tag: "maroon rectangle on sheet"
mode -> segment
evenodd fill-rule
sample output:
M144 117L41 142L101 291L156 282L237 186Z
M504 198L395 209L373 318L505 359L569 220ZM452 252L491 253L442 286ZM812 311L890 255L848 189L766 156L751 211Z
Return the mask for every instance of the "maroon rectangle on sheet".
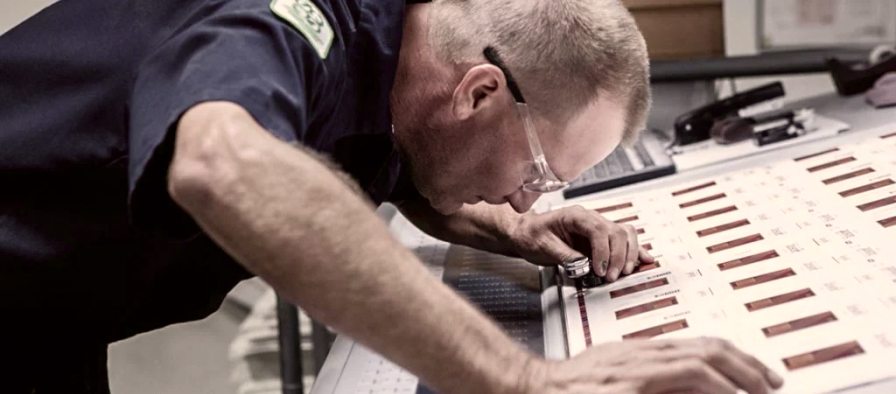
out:
M582 324L585 343L586 347L590 347L592 344L590 325L588 317L586 305L584 297L584 292L580 282L576 287L577 289L576 297L580 312L580 316Z
M820 156L826 154L834 152L839 151L839 148L833 148L824 151L812 154L794 159L794 161L798 162L801 161Z
M873 183L840 192L839 194L843 197L849 197L891 185L895 183L892 179L887 179L879 181Z
M675 321L671 322L623 335L622 340L637 339L649 339L659 335L684 329L690 327L685 319Z
M850 156L851 157L847 157L823 164L808 168L807 171L811 173L819 171L837 166L843 164L855 161L856 159Z
M648 243L641 245L646 251L649 251L653 249L651 243Z
M735 211L737 210L737 206L730 206L718 209L687 217L687 221L691 222L723 214Z
M639 273L647 271L661 267L660 261L659 263L658 261L650 264L642 264L636 267L636 269L632 272L635 273Z
M891 133L880 136L881 139L887 139L892 137L896 137L896 132L892 132L894 133Z
M880 224L885 228L890 228L888 227L896 226L896 216L885 219L877 221Z
M857 206L857 208L863 212L882 207L896 203L896 196L891 196L885 198Z
M724 271L730 269L736 268L750 264L771 259L774 258L779 257L779 254L774 250L758 253L753 255L741 258L718 264L720 271Z
M757 233L752 235L714 245L705 248L710 253L714 253L734 248L735 247L748 244L754 242L760 241L764 239L762 235Z
M672 196L678 196L709 187L717 185L715 181L711 181L706 183L698 185L677 191L672 193Z
M752 312L774 306L797 300L814 296L815 294L811 289L807 288L799 290L763 299L744 304L748 311Z
M873 168L868 167L866 168L854 171L838 176L826 179L822 181L825 185L828 185L850 179L867 174L875 172Z
M830 322L836 321L838 320L832 312L829 311L818 314L798 319L775 325L763 328L762 331L766 337L772 337L792 332L803 329L821 325Z
M650 281L620 289L615 290L610 292L610 298L612 299L628 295L658 287L663 286L669 284L667 277L654 280Z
M786 358L782 360L789 371L791 371L824 363L856 355L865 353L864 350L857 341L852 341L845 343L836 345Z
M601 213L601 214L618 210L628 208L630 208L634 205L630 202L626 203L624 203L616 205L600 208L594 209L597 213Z
M713 195L702 198L692 201L680 204L679 205L682 209L691 207L720 199L727 197L725 193L719 193Z
M764 283L796 275L796 273L791 268L787 268L776 271L736 281L730 283L732 289L737 290Z
M635 215L627 217L621 219L615 220L614 223L620 224L627 223L633 221L635 221L639 219L639 217L638 215Z
M728 230L744 226L750 224L749 220L745 219L713 227L698 231L697 232L698 237L702 237L722 232Z
M615 312L615 317L619 320L660 309L676 305L678 304L677 298L675 296L652 301L631 307L622 309Z
M636 232L639 235L643 235L645 233L645 229L643 228L638 228L637 227Z

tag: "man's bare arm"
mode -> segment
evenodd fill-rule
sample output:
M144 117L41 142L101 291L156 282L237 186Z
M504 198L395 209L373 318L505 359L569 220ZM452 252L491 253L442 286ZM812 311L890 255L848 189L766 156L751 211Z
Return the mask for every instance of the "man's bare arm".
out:
M465 205L458 211L451 215L444 215L432 208L428 201L422 198L405 201L398 204L399 210L414 224L429 235L448 242L470 246L482 250L517 257L517 253L510 246L509 238L514 227L518 224L521 215L516 212L509 204L499 205L490 205L483 203L472 205Z
M379 352L414 373L439 391L445 393L487 392L491 393L536 392L528 383L538 381L543 362L518 347L489 320L428 273L412 253L395 241L373 210L326 167L308 155L274 138L240 107L230 103L217 102L198 105L185 113L178 126L174 158L169 173L169 191L173 199L195 218L204 231L245 267L271 284L280 294L305 309L311 316Z

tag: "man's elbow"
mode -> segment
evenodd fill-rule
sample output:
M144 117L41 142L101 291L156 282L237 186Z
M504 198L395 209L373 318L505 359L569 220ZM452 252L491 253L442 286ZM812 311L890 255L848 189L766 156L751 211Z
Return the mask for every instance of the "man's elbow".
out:
M233 144L228 141L229 130L225 129L233 126L234 122L229 122L229 116L236 110L227 107L236 105L211 103L197 105L186 112L178 123L174 154L167 175L167 190L172 199L184 209L195 216L203 210L212 209L223 202L222 197L228 195L225 189L232 187L238 176L238 164L233 151Z

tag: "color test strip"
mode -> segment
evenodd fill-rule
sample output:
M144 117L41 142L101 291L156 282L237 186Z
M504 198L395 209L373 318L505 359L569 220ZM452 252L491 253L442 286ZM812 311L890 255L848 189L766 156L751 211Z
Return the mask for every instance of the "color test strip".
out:
M639 273L655 269L661 267L660 263L658 262L654 262L656 263L648 264L642 264L636 267L636 269L632 272L635 273Z
M641 245L646 251L649 251L653 249L651 243L648 243Z
M860 194L866 192L874 190L891 185L895 183L892 179L887 179L879 181L869 184L844 191L839 193L843 197L848 197Z
M771 297L744 304L749 312L753 312L759 310L797 300L814 296L815 294L811 289L807 288Z
M871 173L875 172L875 170L869 167L838 176L823 180L822 182L826 185L832 184L857 177Z
M764 239L761 234L754 234L748 236L737 239L730 241L707 247L706 246L706 250L710 253L714 253L734 248L735 247L748 244L754 242L760 241Z
M714 195L713 195L702 198L692 201L680 204L679 205L682 209L691 207L708 202L710 202L727 197L725 193L719 193Z
M883 135L879 138L883 139L887 139L892 137L896 137L896 132L888 134L884 135Z
M771 326L761 329L767 338L792 332L803 329L821 325L830 322L836 321L838 320L832 312L826 312L814 315Z
M728 230L745 226L750 224L749 220L745 219L713 227L698 231L697 232L698 237L702 237L710 235L715 234Z
M634 339L649 339L659 335L684 329L689 327L689 326L685 318L681 320L675 321L627 334L622 336L623 340Z
M628 295L662 286L669 284L667 277L647 282L612 291L610 293L610 298L612 299Z
M741 258L718 264L719 270L724 271L730 269L736 268L750 264L767 260L774 258L779 257L779 254L774 250L759 253L749 256Z
M716 185L716 181L711 181L706 183L688 188L674 192L673 191L672 196L678 196L689 193L695 191L696 191Z
M737 210L736 206L730 206L718 209L687 217L688 222L693 222L699 220L727 213L732 212Z
M839 151L839 148L833 148L824 151L813 154L812 154L794 159L797 162L801 161L820 156L826 154L834 152Z
M592 341L590 328L584 296L584 292L581 286L581 284L577 284L576 288L577 290L576 295L580 313L582 323L585 342L586 347L590 347L592 345Z
M635 230L638 235L643 235L645 233L645 229L643 228L639 228Z
M849 342L802 354L786 358L782 360L790 371L812 366L827 362L865 353L863 349L857 341Z
M637 215L633 215L635 216L630 216L625 218L619 219L614 221L614 223L620 224L627 223L633 221L635 221L639 219L639 216Z
M620 310L615 312L616 319L619 320L656 310L676 305L678 304L677 298L675 296L657 300Z
M760 284L796 275L796 273L790 268L784 269L736 281L730 283L731 287L735 290L741 289Z
M837 166L843 164L855 161L856 159L853 157L847 157L838 160L823 164L808 168L807 171L811 173L819 171Z
M620 204L617 205L600 208L595 209L596 212L601 213L601 214L627 208L631 208L633 206L631 202Z
M882 207L896 203L896 196L891 196L882 199L857 206L857 208L863 212Z
M885 228L890 228L888 227L896 226L896 216L878 221L879 225L880 224Z

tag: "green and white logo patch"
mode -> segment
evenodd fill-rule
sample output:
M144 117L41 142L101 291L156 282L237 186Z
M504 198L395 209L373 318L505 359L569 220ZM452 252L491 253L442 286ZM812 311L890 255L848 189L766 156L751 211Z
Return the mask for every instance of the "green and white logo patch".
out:
M326 18L317 6L310 0L272 0L270 7L275 14L295 27L301 33L306 37L321 59L326 59L334 37L334 33Z

